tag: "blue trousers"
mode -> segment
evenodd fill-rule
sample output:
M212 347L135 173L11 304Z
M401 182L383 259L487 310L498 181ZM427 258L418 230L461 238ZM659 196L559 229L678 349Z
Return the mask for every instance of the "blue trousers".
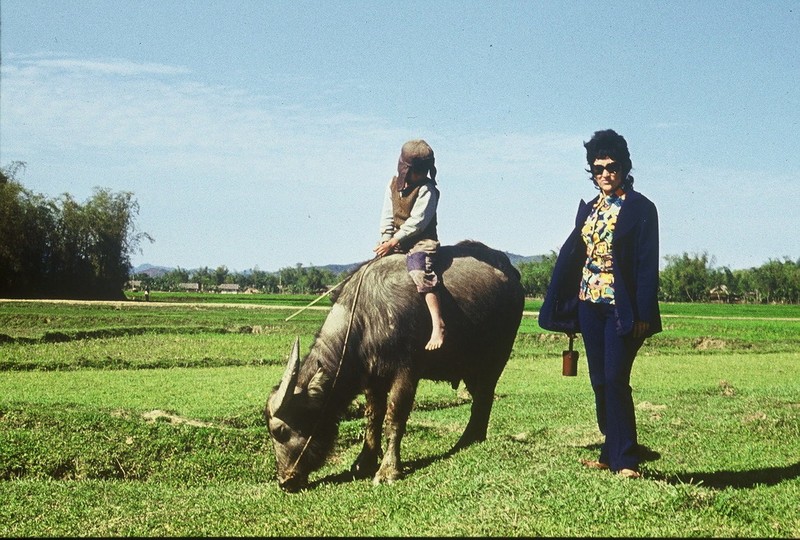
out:
M636 421L630 379L633 362L643 341L629 336L617 336L613 305L581 301L578 310L580 326L586 352L590 381L594 392L597 421L600 432L606 437L600 452L599 461L609 465L613 472L624 468L638 470L639 462Z

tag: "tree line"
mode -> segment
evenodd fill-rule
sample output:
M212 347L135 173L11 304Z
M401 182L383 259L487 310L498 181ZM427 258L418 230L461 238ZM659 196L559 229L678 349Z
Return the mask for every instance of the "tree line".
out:
M178 291L182 283L199 283L201 290L210 291L225 283L238 284L241 290L251 289L266 293L318 294L345 278L345 273L336 274L328 269L298 265L271 272L255 269L244 272L230 272L224 265L213 270L207 267L191 271L179 268L154 278L146 274L132 275L130 258L143 241L153 241L149 234L138 231L135 220L139 212L139 205L130 192L114 193L106 189L96 188L88 200L81 204L67 193L55 199L28 191L16 178L26 164L16 161L0 171L0 298L53 298L124 299L123 291L132 279L140 281L143 289ZM800 261L771 259L760 267L741 270L713 267L713 260L707 253L693 254L665 255L666 265L660 273L659 300L673 302L705 302L800 303ZM517 263L527 297L543 298L558 254L552 252L536 261Z
M714 269L711 257L706 253L692 255L685 253L679 256L665 255L666 266L660 273L659 300L670 302L701 302L800 303L800 260L771 260L759 267L745 270L731 270L725 267ZM325 268L298 265L270 273L256 269L242 273L230 272L224 265L213 271L207 268L191 271L178 268L158 277L140 274L135 278L141 280L141 286L164 291L176 291L183 282L199 282L201 290L212 291L222 283L237 283L241 290L253 289L267 293L313 294L322 292L346 277L346 273L336 274ZM526 296L533 298L544 298L558 253L552 252L533 262L520 262L516 264Z
M129 278L131 253L146 239L152 240L149 235L137 231L135 221L139 211L138 204L130 192L114 193L107 189L95 188L92 196L82 204L66 193L54 199L25 189L16 178L26 165L22 162L15 162L0 171L0 298L43 298L122 299L124 287Z
M800 303L800 259L793 261L787 258L782 260L772 259L759 267L741 270L732 270L726 267L713 268L713 260L707 253L695 254L684 253L680 255L668 255L664 257L667 264L660 272L659 300L669 302L712 302L785 303ZM552 252L539 261L517 263L527 296L544 298L558 253Z
M132 279L139 282L138 288L162 291L180 291L183 283L197 283L201 291L213 291L223 284L237 284L242 291L254 290L263 293L311 294L322 293L345 277L346 273L336 274L328 269L316 267L305 267L298 264L294 267L287 267L275 272L267 272L256 268L245 272L230 272L226 266L219 266L215 270L205 267L190 271L179 267L157 276L152 276L145 273L133 274Z

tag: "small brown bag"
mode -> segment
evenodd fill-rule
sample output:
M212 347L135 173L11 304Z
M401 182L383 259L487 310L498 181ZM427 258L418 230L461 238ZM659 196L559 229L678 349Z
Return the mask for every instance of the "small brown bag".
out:
M575 335L573 334L568 334L569 338L569 349L562 351L562 376L577 376L577 367L579 355L578 351L573 350L573 343Z

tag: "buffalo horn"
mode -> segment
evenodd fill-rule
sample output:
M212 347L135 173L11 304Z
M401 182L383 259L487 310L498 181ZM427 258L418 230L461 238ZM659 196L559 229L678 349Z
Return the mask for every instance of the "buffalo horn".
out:
M285 370L278 388L270 403L273 415L282 409L291 398L294 393L294 389L298 377L300 361L299 350L299 336L295 341Z

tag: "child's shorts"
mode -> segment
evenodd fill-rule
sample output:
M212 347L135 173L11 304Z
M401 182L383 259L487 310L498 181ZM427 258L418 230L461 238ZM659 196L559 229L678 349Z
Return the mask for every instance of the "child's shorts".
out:
M435 257L439 247L440 243L434 240L426 239L418 242L411 247L406 256L407 269L417 288L418 292L423 293L432 292L439 284L439 280L437 275L434 270Z

